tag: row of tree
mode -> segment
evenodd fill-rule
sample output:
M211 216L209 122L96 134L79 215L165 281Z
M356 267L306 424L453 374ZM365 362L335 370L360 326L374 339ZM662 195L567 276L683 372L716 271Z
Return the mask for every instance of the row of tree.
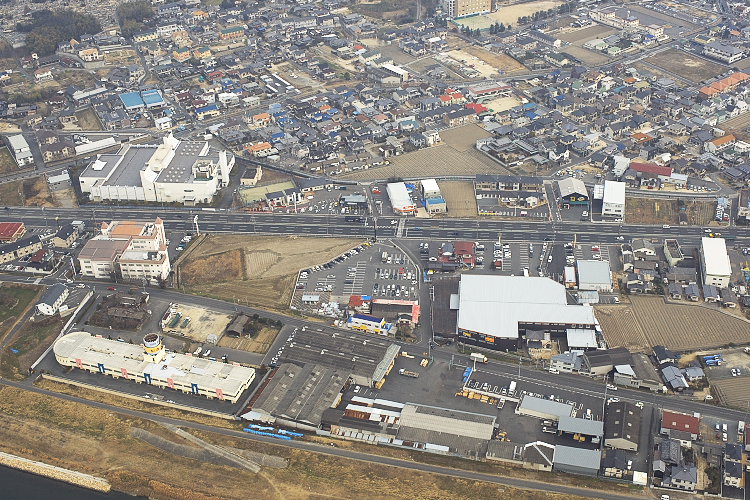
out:
M55 52L59 43L68 40L79 37L84 34L97 34L101 29L99 21L91 15L79 13L69 9L62 9L54 11L47 9L31 12L31 21L27 23L18 23L16 28L19 32L27 33L26 44L30 51L42 56L50 55Z

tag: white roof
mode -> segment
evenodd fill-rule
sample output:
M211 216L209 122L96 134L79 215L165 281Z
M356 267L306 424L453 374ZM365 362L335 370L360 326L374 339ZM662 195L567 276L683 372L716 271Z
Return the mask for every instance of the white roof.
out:
M544 277L503 276L491 275L467 275L461 275L459 290L459 309L457 327L461 329L504 338L518 338L518 323L564 324L595 325L594 310L588 305L567 305L565 286Z
M21 134L16 134L18 135L9 136L8 139L10 145L12 149L17 150L28 149L29 145L25 139Z
M565 197L574 194L582 194L589 195L584 182L580 179L572 177L568 177L568 178L558 181L558 185L561 197Z
M434 179L425 179L420 182L424 191L440 191L437 181Z
M604 186L603 203L608 204L614 204L625 205L625 190L626 186L624 182L605 180Z
M577 265L579 288L584 289L588 286L593 285L602 285L611 286L612 282L609 262L606 260L578 260Z
M411 211L415 209L415 206L404 183L402 182L398 182L396 183L389 183L386 188L391 204L394 210L399 211Z
M596 332L592 329L566 329L568 348L597 348L598 346L596 339Z
M702 250L706 275L719 276L731 276L732 272L730 260L726 248L726 244L724 238L716 238L702 237Z

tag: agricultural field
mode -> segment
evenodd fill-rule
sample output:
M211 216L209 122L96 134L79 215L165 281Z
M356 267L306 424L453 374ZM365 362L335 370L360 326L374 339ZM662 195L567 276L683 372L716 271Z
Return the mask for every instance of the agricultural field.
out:
M7 147L3 146L4 147L0 147L0 175L15 172L19 169L12 155Z
M298 241L295 237L251 236L247 235L209 235L193 246L189 254L179 265L177 269L180 284L191 293L219 298L233 302L278 310L286 310L289 306L297 270L323 263L362 242L356 239L332 238L307 238Z
M472 182L464 181L439 181L440 192L445 200L448 208L447 217L477 217L477 204Z
M683 201L672 199L663 199L630 197L626 202L624 221L638 221L644 224L679 224L680 205ZM692 200L687 203L685 210L690 225L707 225L714 219L715 202L707 201Z
M750 377L737 377L712 380L711 385L711 390L718 403L722 405L746 410L750 404Z
M662 297L629 296L630 304L596 306L596 315L600 322L606 339L610 347L626 347L634 351L649 352L654 345L663 345L675 351L690 351L750 342L750 322L718 310L693 304L666 303Z
M648 57L644 61L663 69L668 73L673 73L692 82L697 83L710 79L725 72L726 68L723 66L692 55L684 51L676 49L670 49Z
M444 176L455 175L467 175L491 173L498 174L506 174L511 173L474 148L462 152L445 143L439 145L390 158L391 164L387 166L359 171L342 175L344 179L361 181L381 179L385 177L394 176L410 178Z

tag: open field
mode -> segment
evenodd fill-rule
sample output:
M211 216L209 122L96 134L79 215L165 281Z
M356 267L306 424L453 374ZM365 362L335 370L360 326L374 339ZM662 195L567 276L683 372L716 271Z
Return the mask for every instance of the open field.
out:
M350 180L376 180L391 176L396 176L406 178L433 177L440 176L481 174L485 173L506 174L511 173L500 165L473 148L462 152L446 144L436 146L390 158L391 165L377 168L372 168L342 175L341 177Z
M578 59L588 65L595 65L604 63L610 59L607 56L600 52L593 51L572 45L563 48L561 52Z
M471 29L489 29L491 25L497 22L514 27L518 25L518 18L524 16L531 16L536 12L554 9L564 2L559 1L542 0L510 5L500 5L497 11L483 15L470 17L454 20L453 22L461 26L467 26Z
M28 320L14 336L11 343L0 352L0 375L8 379L23 380L27 374L30 367L52 342L62 329L64 321L58 316L40 318L36 321Z
M76 116L78 120L78 124L81 130L94 131L102 130L103 128L99 119L93 109L90 107L76 113Z
M750 125L750 113L745 113L721 123L722 130L724 130L728 133L732 133L740 140L750 140L750 133L747 129Z
M10 323L15 321L32 302L40 291L42 287L30 286L21 286L6 284L0 284L0 339L4 336L6 329Z
M630 296L630 304L596 306L596 315L600 322L606 339L611 348L623 346L635 351L648 351L655 345L663 345L675 351L688 351L750 342L750 323L738 317L710 308L692 304L682 304L666 303L662 297Z
M692 55L682 50L674 49L669 50L653 55L645 59L645 62L652 64L693 82L698 83L716 76L726 71L725 67L715 63L710 62Z
M743 377L737 377L714 380L711 383L711 390L714 396L718 401L719 404L744 410L747 409L750 402L750 377L745 376Z
M265 467L257 474L234 468L177 456L131 436L132 429L142 429L170 441L184 445L189 443L153 422L3 386L0 390L0 411L4 424L0 430L0 450L33 459L102 477L110 481L114 489L152 498L201 500L230 499L245 500L250 490L257 499L380 498L465 498L572 499L576 497L521 490L477 481L469 481L404 469L377 465L206 432L189 431L207 442L240 450L270 454L288 460L287 468ZM539 472L402 450L380 448L360 443L337 441L337 446L452 467L555 483L633 493L629 487L589 478ZM228 422L221 423L239 429L238 425Z
M289 305L297 270L323 263L360 243L354 239L320 238L307 238L298 241L295 237L280 237L237 235L210 235L194 245L190 254L178 268L181 284L192 293L225 299L234 302L278 310L286 310Z
M244 337L236 338L225 336L218 343L219 347L224 347L258 353L266 353L271 346L280 329L273 327L264 327L255 337Z
M4 147L0 147L0 175L14 172L18 170L18 167L14 159L9 150L6 146L2 146Z
M527 71L527 68L513 58L505 54L491 52L475 45L469 45L460 49L470 55L478 58L504 74L512 74Z
M626 10L630 11L631 15L634 15L640 19L642 25L657 24L663 25L666 29L667 26L672 27L682 26L690 30L696 29L699 25L658 12L636 4L629 4L626 9L621 7L621 15L625 14ZM655 23L653 21L654 19L658 21Z
M477 207L473 184L468 181L440 181L439 185L441 193L446 202L448 209L447 216L452 217L477 217Z
M627 202L625 208L625 221L638 221L644 224L678 224L681 200L630 197ZM688 225L707 225L714 219L715 202L693 200L686 203L684 208L688 218Z
M56 206L46 180L44 176L37 177L0 184L0 199L3 205L10 206L23 206L52 207Z
M581 46L587 41L597 38L603 38L617 32L614 28L607 26L596 24L597 25L590 26L580 29L556 34L555 36L561 40L568 42L577 46Z
M440 137L442 141L454 149L459 151L464 152L474 149L477 140L489 137L493 135L475 123L445 130L440 132Z

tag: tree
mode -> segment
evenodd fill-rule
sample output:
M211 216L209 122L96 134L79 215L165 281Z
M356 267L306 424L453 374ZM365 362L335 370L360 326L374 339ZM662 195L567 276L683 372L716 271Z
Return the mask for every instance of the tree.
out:
M101 30L101 25L93 16L79 13L69 9L61 9L54 12L48 9L31 12L31 21L27 23L21 23L17 24L17 31L28 33L26 44L31 52L34 52L41 56L52 54L56 49L58 43L79 37L84 34L95 34Z
M154 16L154 12L149 1L142 0L136 0L120 4L116 11L118 21L120 25L123 36L129 37L138 32L144 30L145 26L144 22Z
M499 32L501 32L501 33L506 31L506 26L502 23L500 23L499 28Z

